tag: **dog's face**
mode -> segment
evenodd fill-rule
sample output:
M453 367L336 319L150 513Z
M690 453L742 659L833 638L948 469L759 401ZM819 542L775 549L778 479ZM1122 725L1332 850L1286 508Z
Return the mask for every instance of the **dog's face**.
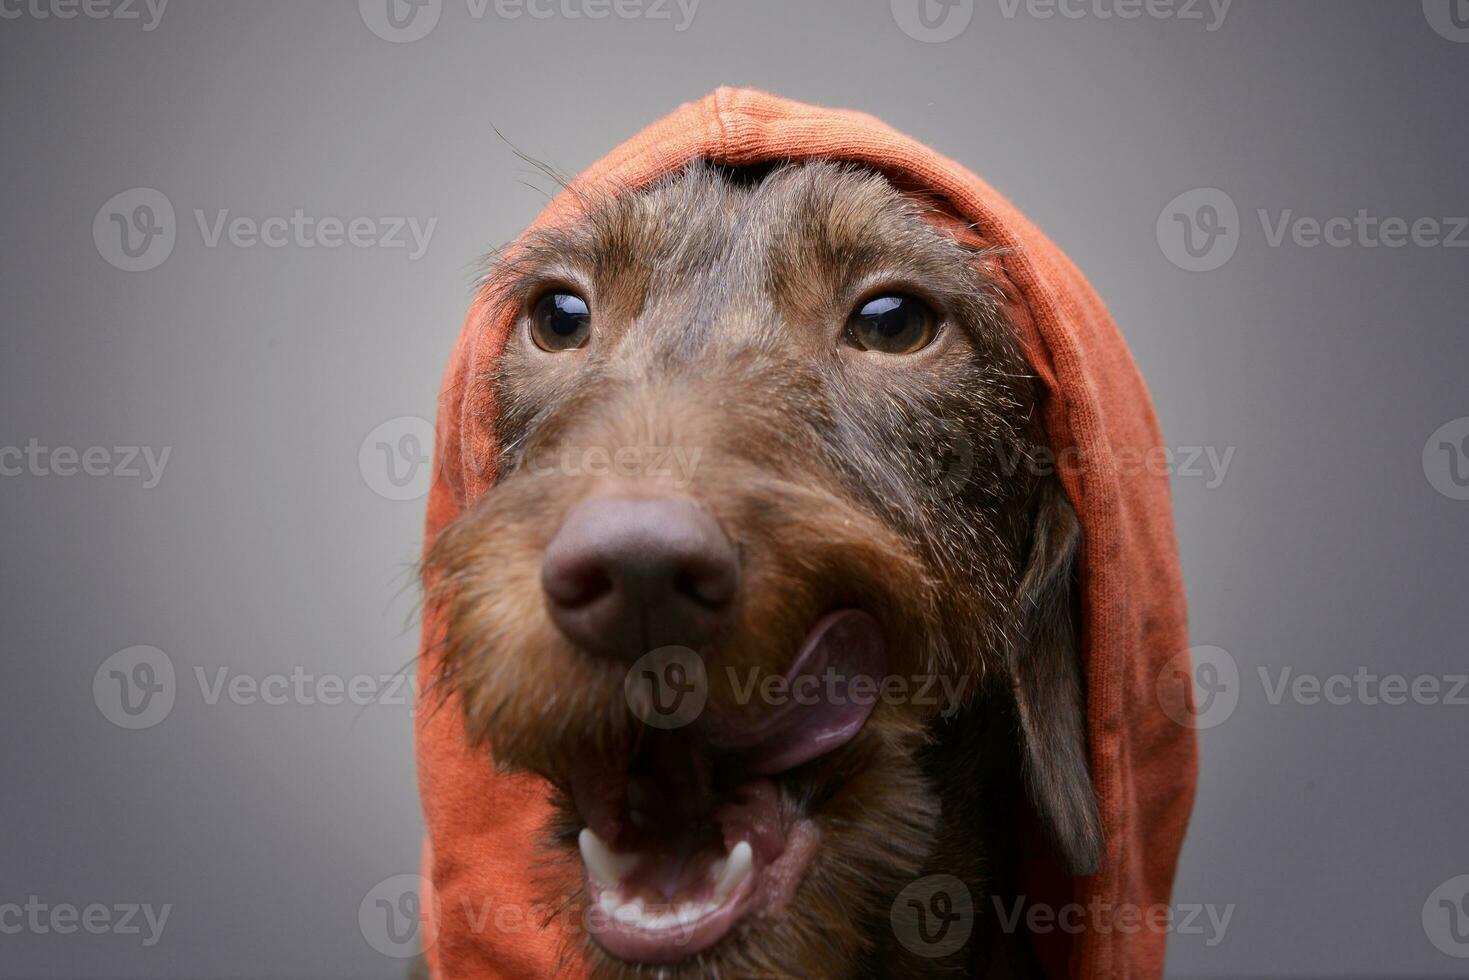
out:
M560 804L547 890L589 926L588 955L595 976L853 976L892 945L889 909L901 889L964 841L968 885L982 890L989 843L967 834L944 785L979 780L985 765L953 756L954 731L987 711L1001 712L1007 752L1024 761L1036 810L1074 867L1085 870L1099 848L1086 761L1069 598L1075 522L1058 487L1025 464L1041 436L1031 377L981 259L923 220L921 206L878 174L824 162L751 172L694 165L644 191L591 201L579 222L536 235L493 271L487 287L522 311L490 384L500 449L497 484L435 543L426 576L445 621L441 689L458 697L471 741L491 747L497 765L546 777Z

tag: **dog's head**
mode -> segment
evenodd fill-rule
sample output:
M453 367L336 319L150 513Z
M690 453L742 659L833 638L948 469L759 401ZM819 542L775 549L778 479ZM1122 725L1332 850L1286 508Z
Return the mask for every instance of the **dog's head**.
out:
M472 742L491 746L496 764L544 776L560 801L553 842L576 872L548 878L568 912L587 915L596 976L846 975L880 946L894 895L921 873L964 821L935 769L981 772L975 760L942 757L954 726L996 714L1040 816L1073 871L1090 872L1101 847L1087 766L1071 594L1078 525L1057 483L1028 464L1043 439L1033 382L982 257L923 220L924 205L874 172L826 162L736 171L697 163L645 190L584 201L584 217L520 243L484 286L522 311L490 378L499 454L497 483L435 542L426 567L431 599L444 617L441 688L457 697Z

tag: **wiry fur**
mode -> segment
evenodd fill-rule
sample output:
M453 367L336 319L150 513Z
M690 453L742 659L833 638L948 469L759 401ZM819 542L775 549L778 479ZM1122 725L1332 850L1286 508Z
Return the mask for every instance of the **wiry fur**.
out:
M584 951L596 979L952 976L1020 974L1031 968L1022 944L998 932L984 908L969 947L945 960L913 958L894 938L887 912L900 888L926 873L956 874L980 897L1009 889L1022 757L1040 810L1071 857L1095 860L1095 818L1086 781L1079 678L1071 645L1069 583L1076 525L1057 486L1027 465L1041 434L1034 387L984 260L923 220L924 205L869 170L824 162L740 172L697 163L645 190L584 201L581 220L533 235L490 272L482 288L525 311L548 287L572 287L590 299L595 335L586 350L550 355L529 342L522 316L493 374L476 381L491 387L499 449L497 485L437 540L425 569L430 602L445 623L438 691L457 699L472 744L492 747L496 764L545 776L562 803L547 843L552 855L572 855L581 821L568 800L571 760L593 756L622 765L645 736L621 695L625 667L578 652L550 623L540 590L540 555L571 506L610 485L669 491L667 475L599 476L534 467L538 455L624 447L683 447L701 453L686 492L710 511L740 551L742 585L734 627L719 649L725 661L780 674L813 621L831 608L865 608L883 623L894 675L964 677L969 698L956 718L938 718L934 706L880 704L852 744L778 778L787 805L817 820L820 853L785 914L746 922L709 952L673 968L619 963L588 942ZM915 293L939 311L944 327L928 349L903 357L862 353L843 342L842 326L858 300L884 290ZM546 886L570 913L580 907L579 878L553 860ZM710 699L734 701L713 672Z

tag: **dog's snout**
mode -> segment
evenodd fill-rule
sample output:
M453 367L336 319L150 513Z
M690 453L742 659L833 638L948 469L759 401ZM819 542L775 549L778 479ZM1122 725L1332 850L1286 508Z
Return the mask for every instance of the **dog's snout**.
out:
M596 497L581 503L570 512L544 553L542 584L551 618L563 634L583 649L632 660L658 647L676 644L696 648L713 637L722 626L736 593L738 570L737 552L710 513L694 501L683 497Z

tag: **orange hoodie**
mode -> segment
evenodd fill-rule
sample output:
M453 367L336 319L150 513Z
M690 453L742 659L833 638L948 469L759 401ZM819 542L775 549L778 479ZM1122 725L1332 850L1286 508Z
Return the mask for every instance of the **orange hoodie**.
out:
M751 90L722 88L651 125L590 167L573 186L637 189L699 157L734 166L774 160L825 159L856 162L880 170L902 189L931 194L956 219L948 229L972 244L1002 249L994 272L1004 279L1027 358L1043 386L1046 429L1056 457L1086 462L1057 469L1084 528L1082 650L1087 676L1091 764L1107 850L1098 874L1073 880L1053 865L1026 869L1027 902L1057 909L1075 902L1082 910L1084 928L1037 937L1035 945L1054 978L1157 978L1163 976L1164 929L1121 930L1115 917L1166 906L1193 796L1197 765L1194 731L1169 718L1191 703L1184 602L1166 477L1135 463L1163 445L1148 393L1120 333L1083 275L1016 208L968 170L863 113L810 106ZM417 715L417 761L427 832L424 861L427 957L438 980L515 980L586 973L578 962L558 962L561 934L539 928L532 883L538 837L550 808L544 784L532 777L495 773L485 756L469 751L455 705ZM490 417L486 387L467 383L493 365L516 314L481 296L472 305L445 375L438 407L435 477L427 507L427 543L493 483L494 433L480 421ZM424 623L418 689L428 690L440 624L429 614ZM575 218L576 196L563 191L537 219L533 227Z

